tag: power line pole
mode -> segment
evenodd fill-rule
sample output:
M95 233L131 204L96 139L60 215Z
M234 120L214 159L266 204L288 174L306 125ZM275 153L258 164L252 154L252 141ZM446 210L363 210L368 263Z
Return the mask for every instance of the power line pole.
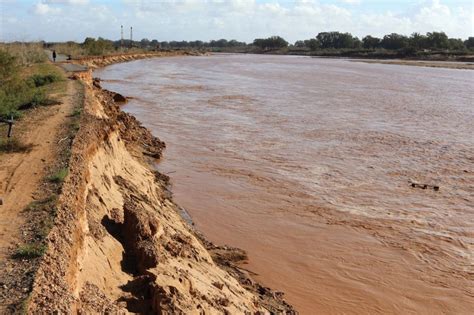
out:
M133 43L132 45L133 41L133 27L130 27L130 47L132 47Z
M121 50L123 50L123 40L124 42L123 33L123 25L121 25Z

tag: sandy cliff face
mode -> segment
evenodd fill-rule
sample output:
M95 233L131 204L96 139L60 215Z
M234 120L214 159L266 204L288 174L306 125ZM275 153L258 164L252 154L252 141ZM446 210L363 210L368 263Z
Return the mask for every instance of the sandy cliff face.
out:
M133 53L121 54L109 55L98 57L94 56L90 57L82 57L75 61L90 68L97 68L106 66L111 64L130 61L139 59L143 59L157 57L187 56L188 55L203 55L199 52L182 51L178 50L179 51L161 51L145 53Z
M273 292L253 282L226 258L234 255L225 248L217 247L197 236L179 214L166 189L166 176L159 174L149 166L149 159L160 157L164 144L154 137L131 116L122 112L113 100L113 93L104 91L90 79L90 74L85 73L80 77L86 82L86 100L80 128L72 150L69 175L65 182L59 204L55 226L49 236L49 247L37 274L29 305L30 313L50 313L54 311L83 314L96 313L184 313L189 314L228 313L237 314L267 312L291 313L293 309L281 299L281 294Z

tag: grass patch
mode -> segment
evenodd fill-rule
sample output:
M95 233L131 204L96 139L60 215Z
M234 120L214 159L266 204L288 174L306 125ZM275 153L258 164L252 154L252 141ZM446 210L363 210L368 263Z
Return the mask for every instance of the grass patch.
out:
M57 196L55 195L51 195L44 199L31 202L25 209L25 211L37 211L47 209L52 209L56 203L57 201Z
M60 102L54 99L48 98L43 90L39 89L37 89L31 98L28 103L23 104L17 108L20 110L24 110L41 106L48 106L61 104Z
M78 121L71 123L70 127L72 131L74 134L78 132L80 128L80 122Z
M74 117L79 117L82 113L82 108L75 108L75 109L71 115L69 116Z
M62 168L54 174L48 177L48 179L50 182L57 183L62 183L68 174L68 169L66 168Z
M36 234L39 238L44 239L46 238L53 227L54 225L54 219L55 215L57 215L55 213L45 218L45 219L41 224Z
M24 244L19 246L15 252L13 256L14 258L19 259L25 258L26 259L30 259L39 257L43 256L46 251L47 247L46 245L42 244L34 243L30 243L32 244Z
M29 78L29 83L34 86L37 87L46 86L44 85L50 84L54 82L60 81L61 79L58 75L50 73L48 74L35 74Z
M31 145L33 144L26 144L15 138L9 138L5 140L0 140L0 152L11 153L16 153L27 152L31 150L33 146Z
M41 106L58 104L58 102L50 97L54 94L63 93L67 92L67 84L64 73L60 69L53 65L48 63L23 63L25 55L16 50L7 49L0 45L0 118L9 118L12 116L16 119L21 118L21 111L37 106ZM25 49L29 48L33 48L36 46L24 46Z
M45 62L47 61L47 56L44 50L42 42L23 43L18 42L14 43L0 43L0 49L4 50L13 55L18 59L18 63L23 66L31 66L29 65Z

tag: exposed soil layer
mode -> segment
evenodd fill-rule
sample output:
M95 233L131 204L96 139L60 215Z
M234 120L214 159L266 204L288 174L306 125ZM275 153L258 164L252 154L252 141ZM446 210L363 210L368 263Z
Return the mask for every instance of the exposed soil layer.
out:
M75 62L88 67L92 69L103 67L108 65L141 59L160 57L185 56L192 56L203 55L199 52L187 51L181 51L163 51L144 53L132 53L126 54L122 53L118 54L102 56L82 57L74 61Z
M294 309L282 300L282 293L272 291L253 282L246 273L234 266L235 262L246 257L239 250L215 246L199 237L181 217L167 190L167 176L158 173L150 166L150 162L159 157L165 145L145 128L132 116L121 111L114 99L115 94L101 89L99 84L88 73L77 74L86 84L86 100L80 129L73 143L69 175L64 184L58 206L56 223L48 238L48 249L37 273L28 309L32 313L143 313L254 313L263 312L294 313ZM95 66L145 57L147 56L115 56L97 60L88 59L86 64Z

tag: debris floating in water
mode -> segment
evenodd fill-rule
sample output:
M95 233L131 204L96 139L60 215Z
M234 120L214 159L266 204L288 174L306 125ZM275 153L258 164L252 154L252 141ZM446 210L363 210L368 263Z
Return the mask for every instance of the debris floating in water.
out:
M414 188L429 189L427 188L432 189L436 191L439 191L440 187L437 185L422 184L414 182L411 182L411 186Z

